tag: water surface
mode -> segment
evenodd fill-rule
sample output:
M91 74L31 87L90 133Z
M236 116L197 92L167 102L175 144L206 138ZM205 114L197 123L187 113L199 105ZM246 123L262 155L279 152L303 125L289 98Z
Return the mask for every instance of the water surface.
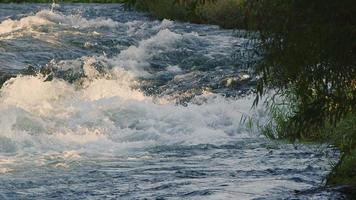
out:
M263 120L264 114L262 109L251 110L252 97L251 92L255 80L248 67L251 63L252 41L235 31L219 29L215 26L183 23L166 20L159 21L151 19L148 15L123 10L121 5L67 4L53 7L43 4L0 4L0 79L3 84L0 93L0 199L215 199L324 199L337 198L341 194L325 190L309 193L297 192L319 188L338 155L331 149L321 146L281 144L271 141L241 125L241 116L246 115Z

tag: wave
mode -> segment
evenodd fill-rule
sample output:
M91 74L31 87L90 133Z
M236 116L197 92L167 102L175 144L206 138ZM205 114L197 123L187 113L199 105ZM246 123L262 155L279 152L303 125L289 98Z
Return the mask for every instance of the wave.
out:
M7 34L11 33L16 31L25 30L46 25L50 25L65 26L78 29L87 28L94 27L92 28L104 27L108 27L112 28L117 27L119 23L114 21L111 19L104 19L100 18L94 19L86 19L79 15L65 15L59 12L48 10L42 10L31 16L24 17L18 20L8 19L0 23L0 35Z
M240 124L241 112L249 113L250 99L229 100L218 95L208 94L197 97L187 106L178 106L173 103L162 99L145 96L141 91L132 88L137 83L133 75L128 71L118 68L112 69L107 77L97 77L98 73L92 65L94 58L88 58L85 65L87 76L76 84L71 84L56 78L51 81L46 81L46 77L40 76L20 76L11 79L2 87L0 95L0 141L3 145L2 153L37 153L41 152L79 150L85 153L114 152L118 154L122 151L132 148L145 148L153 145L174 144L179 143L188 144L217 143L227 141L234 137L248 137L242 133Z
M155 35L147 39L140 41L136 47L135 45L131 46L125 50L121 51L119 55L111 59L111 64L123 67L135 73L139 76L143 76L148 75L144 69L150 66L148 60L155 55L161 52L166 51L171 48L172 48L174 44L183 38L183 35L172 32L168 29L161 30Z

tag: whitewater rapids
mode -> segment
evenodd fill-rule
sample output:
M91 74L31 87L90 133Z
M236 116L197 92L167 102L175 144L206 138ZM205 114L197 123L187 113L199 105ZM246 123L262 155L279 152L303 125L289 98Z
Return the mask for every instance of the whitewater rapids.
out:
M295 191L321 187L323 179L330 169L330 162L337 160L337 153L329 148L304 145L282 144L270 141L242 124L243 115L262 120L265 116L262 107L251 111L252 91L255 79L248 66L251 59L252 45L248 38L236 36L236 32L220 29L215 26L189 24L167 20L157 21L144 14L123 10L122 5L66 4L52 8L44 4L0 4L0 77L3 83L0 92L0 199L7 199L174 199L280 199L307 198ZM314 197L326 200L336 194L323 190Z

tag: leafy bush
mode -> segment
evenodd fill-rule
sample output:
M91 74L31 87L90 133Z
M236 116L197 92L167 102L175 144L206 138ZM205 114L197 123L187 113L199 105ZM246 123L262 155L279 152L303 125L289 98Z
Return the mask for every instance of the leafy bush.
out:
M242 3L243 5L244 0L174 0L124 0L126 5L137 10L149 12L155 17L161 19L165 18L191 22L198 23L216 24L226 28L246 27L247 21L243 12Z
M293 114L288 117L288 129L292 131L289 136L296 139L309 136L312 132L322 127L327 123L335 124L347 114L356 112L356 38L356 26L354 13L356 5L352 0L337 1L327 0L317 0L313 1L303 0L252 0L250 6L254 7L254 12L250 17L254 27L259 31L261 38L260 48L263 58L255 71L262 77L257 85L258 96L256 103L262 95L271 88L278 88L280 96L286 96L293 94L295 98L293 103L296 108Z
M258 31L261 39L258 48L263 58L256 68L256 73L261 77L256 88L258 93L255 104L272 89L277 90L276 95L283 99L282 104L270 97L267 102L271 120L267 123L261 126L265 135L272 138L306 141L328 142L336 146L341 152L341 159L334 167L327 180L327 184L351 184L356 185L356 62L356 3L352 0L335 1L331 0L250 0L247 6L251 12L249 16L250 27Z
M244 1L242 0L221 0L217 2L209 2L201 5L197 7L197 15L201 17L202 21L206 23L217 24L225 28L238 28L247 27L247 19L245 13L243 9L243 5Z

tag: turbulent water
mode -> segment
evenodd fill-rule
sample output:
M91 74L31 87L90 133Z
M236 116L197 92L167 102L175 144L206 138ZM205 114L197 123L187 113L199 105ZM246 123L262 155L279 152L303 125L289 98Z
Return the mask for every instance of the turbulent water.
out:
M255 82L248 68L252 49L251 41L235 31L222 30L215 26L190 24L167 20L159 21L150 19L147 15L123 10L122 5L55 5L26 4L20 5L0 4L0 77L2 85L0 92L0 199L233 199L326 199L339 197L340 194L320 188L337 155L332 149L315 146L283 144L270 141L240 123L243 115L263 120L263 109L251 110L251 89Z

